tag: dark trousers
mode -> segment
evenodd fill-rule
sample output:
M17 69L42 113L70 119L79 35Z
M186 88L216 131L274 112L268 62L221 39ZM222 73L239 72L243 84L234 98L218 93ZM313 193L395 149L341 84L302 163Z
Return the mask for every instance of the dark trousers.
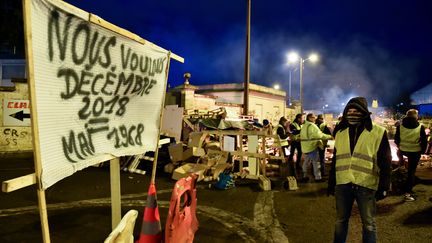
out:
M288 159L288 161L284 161L284 163L280 165L281 170L280 171L281 177L291 176L295 176L295 170L293 165L294 164L290 162L288 153L288 146L282 146L281 148L283 152L284 158L287 159Z
M352 184L345 184L341 185L336 185L335 189L336 209L336 220L334 238L334 243L345 243L348 233L349 220L351 215L353 202L356 200L362 223L362 233L363 243L375 243L377 236L376 222L375 218L376 214L376 206L375 191L371 189Z
M297 150L297 155L295 164L296 170L300 172L302 171L301 160L302 155L301 144L299 141L292 141L291 143L290 154L288 160L289 162L293 162L293 158L295 150Z
M324 176L326 174L325 169L325 149L323 150L319 148L318 147L319 156L320 164L321 176Z
M415 174L418 163L421 157L421 152L407 152L401 151L401 154L408 157L408 176L407 181L405 185L404 189L406 193L412 193L412 188L414 187L415 183Z

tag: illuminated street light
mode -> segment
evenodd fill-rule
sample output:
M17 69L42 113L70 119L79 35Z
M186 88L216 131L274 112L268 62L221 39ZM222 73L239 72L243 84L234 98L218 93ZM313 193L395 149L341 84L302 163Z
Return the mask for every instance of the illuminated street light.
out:
M299 56L300 55L294 52L290 52L287 56L288 62L290 63L294 63L299 62L300 68L299 66L300 72L300 106L301 112L302 114L304 110L303 109L304 105L303 104L303 75L304 65L305 61L309 61L313 63L317 62L319 60L319 56L315 53L312 53L309 57L305 59Z
M314 63L318 61L319 60L319 56L316 54L314 53L310 55L308 59L312 62Z
M280 85L279 84L275 84L273 87L274 89L279 90L280 89Z
M288 54L287 59L288 57L288 62L290 63L294 63L298 61L300 57L299 56L297 53L293 52L292 52Z

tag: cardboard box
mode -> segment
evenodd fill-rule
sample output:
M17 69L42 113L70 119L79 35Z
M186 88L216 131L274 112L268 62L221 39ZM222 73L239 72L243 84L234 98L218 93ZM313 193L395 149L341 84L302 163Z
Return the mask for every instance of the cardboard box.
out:
M209 168L205 165L201 164L187 163L175 169L172 175L172 179L178 180L182 178L186 177L190 174L193 173L198 175L198 181L200 181L204 179L204 177L205 171Z
M207 156L208 156L209 163L218 164L222 164L228 162L229 152L225 151L209 150L208 150ZM211 159L211 163L210 161Z
M188 147L196 147L201 148L203 145L206 135L200 132L192 132L189 134Z
M182 143L179 143L175 144L171 144L168 148L169 153L171 161L174 162L182 161L183 159L183 145Z
M165 165L164 168L164 172L167 173L173 173L175 166L173 163L169 163Z
M187 148L187 149L183 151L182 160L184 161L188 159L193 156L200 157L205 155L206 154L204 149L202 148L194 147L192 148Z

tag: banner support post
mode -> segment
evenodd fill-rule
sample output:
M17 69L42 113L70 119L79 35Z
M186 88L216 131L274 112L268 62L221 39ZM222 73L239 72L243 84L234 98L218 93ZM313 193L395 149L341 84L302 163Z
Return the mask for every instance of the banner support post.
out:
M161 110L161 111L159 119L159 124L157 137L157 141L154 159L153 163L151 180L151 184L155 184L155 180L157 165L159 150L160 133L162 124L162 119L165 101L166 88L167 86L169 72L171 57L171 51L169 51L167 56L168 61L167 59L166 77L164 85L165 85L164 90L164 94L162 95Z

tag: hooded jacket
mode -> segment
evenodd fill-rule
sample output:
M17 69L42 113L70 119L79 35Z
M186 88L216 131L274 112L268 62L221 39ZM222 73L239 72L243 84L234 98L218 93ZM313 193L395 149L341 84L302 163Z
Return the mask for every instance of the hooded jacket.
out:
M347 104L344 110L342 120L335 129L334 134L335 139L337 139L337 132L341 130L349 129L350 146L351 154L353 153L356 144L359 136L366 128L369 131L371 131L373 127L372 121L370 117L370 112L368 111L366 98L361 97L357 97L351 99ZM381 139L380 145L378 149L377 156L377 165L379 169L379 175L378 190L384 191L388 190L390 186L391 160L391 152L389 142L387 136L387 132L385 131ZM347 118L347 113L350 108L355 108L362 112L363 116L361 123L355 126L349 125ZM331 170L329 176L329 180L328 184L329 188L329 191L333 191L336 184L336 149L334 149L334 154L333 156Z
M426 135L424 126L423 126L419 124L418 120L414 117L410 117L408 116L402 119L402 126L406 127L404 128L412 129L416 128L420 125L420 143L421 149L420 153L424 153L426 149L427 145L427 137ZM399 146L401 141L400 134L400 126L397 126L396 129L395 138L394 140L395 144Z

